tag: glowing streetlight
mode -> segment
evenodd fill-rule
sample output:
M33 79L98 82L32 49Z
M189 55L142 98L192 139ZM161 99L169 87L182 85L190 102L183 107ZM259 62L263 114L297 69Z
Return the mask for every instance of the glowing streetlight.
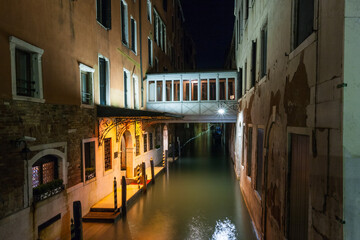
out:
M224 115L225 114L225 110L222 108L221 107L218 111L218 112L220 115Z

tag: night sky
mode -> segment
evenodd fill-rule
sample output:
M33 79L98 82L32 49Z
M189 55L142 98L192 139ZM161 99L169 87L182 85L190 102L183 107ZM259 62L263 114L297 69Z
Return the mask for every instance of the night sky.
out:
M185 19L185 24L186 28L193 38L195 44L197 55L197 69L223 69L226 52L231 42L234 20L233 7L234 9L234 0L181 0Z

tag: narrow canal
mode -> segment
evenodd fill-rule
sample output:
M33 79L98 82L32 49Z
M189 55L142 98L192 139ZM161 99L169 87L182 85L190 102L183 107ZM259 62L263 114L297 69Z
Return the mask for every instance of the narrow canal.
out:
M226 155L225 148L213 142L210 134L205 134L185 146L182 158L169 166L169 173L158 176L155 184L149 187L147 193L142 195L128 211L126 219L121 219L115 224L84 223L84 239L99 239L178 240L186 239L190 240L215 239L244 239L249 240L256 239L246 207L241 195L230 160Z

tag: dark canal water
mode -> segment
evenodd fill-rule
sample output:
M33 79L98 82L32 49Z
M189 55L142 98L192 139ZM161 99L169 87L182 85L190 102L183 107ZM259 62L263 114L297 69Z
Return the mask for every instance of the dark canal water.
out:
M230 160L226 155L225 149L218 144L213 143L210 134L205 134L199 138L186 145L181 159L171 165L168 173L157 177L155 184L149 187L147 193L142 195L128 211L126 219L119 220L116 224L102 224L84 223L84 239L118 239L181 240L186 239L190 240L215 239L244 239L249 240L256 239L246 207L241 195Z

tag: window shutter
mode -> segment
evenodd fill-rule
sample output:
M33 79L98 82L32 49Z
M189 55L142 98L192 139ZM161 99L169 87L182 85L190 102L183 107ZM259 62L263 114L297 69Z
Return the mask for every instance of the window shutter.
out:
M101 22L102 21L101 16L102 16L101 12L102 14L101 8L102 10L101 5L101 0L97 0L97 6L96 11L97 9L97 13L96 17L98 22Z

